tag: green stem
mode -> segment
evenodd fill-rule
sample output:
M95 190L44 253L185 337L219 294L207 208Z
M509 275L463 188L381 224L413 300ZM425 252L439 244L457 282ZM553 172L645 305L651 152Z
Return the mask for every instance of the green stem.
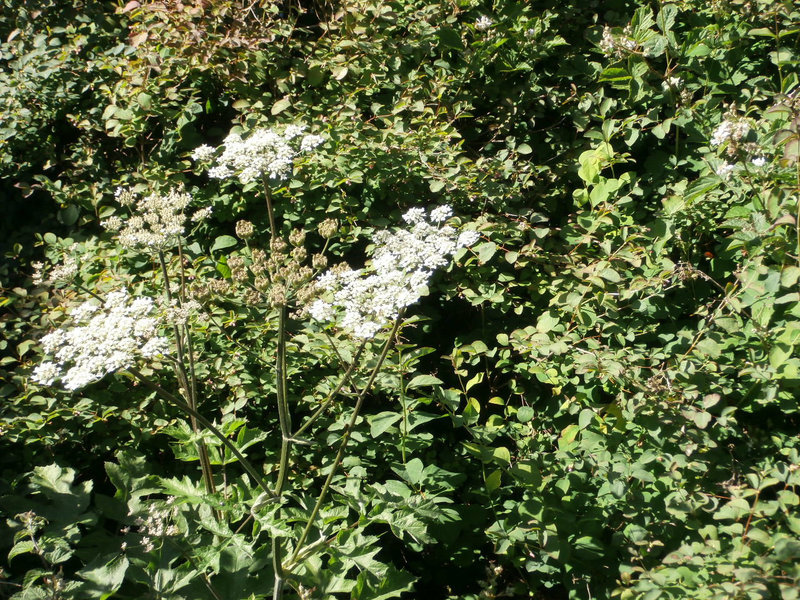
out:
M291 449L291 419L286 394L286 376L285 363L286 341L286 323L287 315L285 306L280 306L279 313L276 367L276 379L278 414L282 440L278 479L275 489L275 494L280 495L287 478L288 455Z
M291 419L286 394L286 363L285 359L286 345L286 328L287 312L285 306L280 306L279 312L276 365L275 369L278 412L281 435L281 443L278 476L274 492L279 499L288 476L289 455L291 451ZM273 599L278 600L282 598L284 583L280 542L278 536L272 536L272 551L275 580L273 594Z
M405 387L402 357L402 350L398 354L399 387L400 398L402 409L402 421L401 450L401 456L403 464L406 465L406 440L408 433L408 415L406 398L405 393Z
M218 428L190 406L179 398L169 392L134 368L130 367L125 369L147 387L159 394L165 399L171 402L180 409L193 418L222 442L240 462L245 470L253 477L260 488L270 497L274 497L275 495L249 460L245 458L232 442L224 435L220 432Z
M336 456L324 484L321 492L314 506L288 564L293 565L301 550L319 513L320 509L329 489L334 476L343 459L346 447L354 427L365 398L372 386L384 362L401 323L401 317L398 317L384 346L379 358L358 398L351 417L346 427Z
M265 197L268 211L268 215L270 227L270 232L272 237L277 236L278 232L277 232L271 196L268 179L264 176L263 182L265 193Z
M177 360L177 372L180 385L185 390L188 406L197 412L196 391L194 377L190 378L186 371L186 362L183 337L185 328L176 321L172 322L175 333ZM197 444L197 450L203 478L207 492L211 494L216 492L210 460L204 443L201 439ZM159 250L158 257L161 268L165 292L168 306L172 305L172 296L170 288L170 282L164 253ZM194 432L198 432L197 419L191 416L190 423ZM185 333L189 344L188 329Z
M366 345L366 340L360 345L352 362L334 390L328 396L312 415L306 421L291 437L295 439L299 436L313 424L316 420L327 408L330 404L337 396L341 390L348 382L358 363L358 361Z

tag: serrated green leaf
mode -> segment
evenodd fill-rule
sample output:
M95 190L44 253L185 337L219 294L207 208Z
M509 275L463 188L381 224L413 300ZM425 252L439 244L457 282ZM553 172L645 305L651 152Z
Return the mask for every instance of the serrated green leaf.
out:
M30 553L34 553L36 549L36 546L32 540L28 539L19 542L13 546L9 552L7 557L9 561L16 556L21 554Z

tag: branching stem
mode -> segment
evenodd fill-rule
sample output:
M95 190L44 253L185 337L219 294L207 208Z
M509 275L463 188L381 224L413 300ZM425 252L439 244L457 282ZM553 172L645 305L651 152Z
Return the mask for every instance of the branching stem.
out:
M275 497L273 492L249 460L245 458L232 442L212 423L185 402L156 383L135 368L129 367L127 371L147 387L154 391L193 418L223 443L240 462L245 470L250 474L261 489L270 497Z
M387 356L401 323L401 316L396 320L383 348L379 358L358 398L351 417L344 431L338 451L319 495L305 526L286 569L291 569L300 553L321 508L336 472L343 459L345 450L366 396L373 384Z

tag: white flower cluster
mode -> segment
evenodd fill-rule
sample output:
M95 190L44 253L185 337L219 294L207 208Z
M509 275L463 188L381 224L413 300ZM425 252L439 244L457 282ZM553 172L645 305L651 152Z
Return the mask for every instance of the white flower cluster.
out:
M719 146L728 141L737 143L743 139L750 130L750 125L745 118L738 117L734 109L726 114L725 118L718 126L713 133L710 142L711 147Z
M67 282L73 279L78 273L78 264L75 258L67 256L64 259L62 264L57 265L50 271L49 276L45 277L45 272L46 268L43 262L33 262L34 271L32 278L34 285L50 284L54 284L58 282Z
M151 504L148 508L147 518L137 517L135 523L138 527L140 532L143 536L141 541L144 551L149 552L155 549L155 539L162 539L169 536L174 536L180 533L179 528L173 524L168 524L170 520L173 520L177 514L177 508L174 496L170 496L166 501L166 507L162 510L155 504Z
M412 228L395 232L379 231L372 237L375 247L371 263L367 268L356 270L330 270L320 277L316 285L323 293L323 298L317 299L308 309L310 316L321 321L332 321L338 318L339 324L357 338L370 339L388 323L396 318L402 309L416 302L426 289L427 283L435 270L448 264L451 257L458 248L471 246L480 236L474 231L461 232L443 223L453 214L449 206L440 206L427 214L423 208L412 208L402 217Z
M138 357L151 358L168 353L169 345L167 338L158 335L159 318L152 315L156 304L150 297L132 297L124 289L109 293L102 307L92 300L86 302L71 311L74 327L56 330L44 336L41 341L45 353L52 356L55 360L42 362L33 372L32 379L44 385L51 385L59 378L66 389L75 390L100 379L107 374L133 365Z
M479 31L485 31L492 27L494 21L489 17L485 15L481 15L475 22L474 27Z
M736 167L734 163L724 162L715 168L715 173L722 179L726 181L729 180Z
M620 57L628 53L635 51L638 47L638 42L632 36L633 32L630 26L625 27L622 34L615 34L610 26L604 26L603 35L599 43L599 46L602 52L607 55L615 54Z
M670 76L665 79L662 83L662 88L664 91L668 91L671 89L680 90L683 86L683 79L679 77L675 76Z
M204 145L196 148L192 155L194 160L204 162L216 161L216 166L209 169L208 173L211 178L224 179L237 176L242 183L247 183L263 176L267 176L274 179L286 179L291 173L294 160L298 154L309 152L324 142L324 138L318 135L303 135L307 127L303 125L289 125L284 128L282 134L271 128L254 129L245 139L236 133L230 133L223 142L221 155L217 156L217 149Z
M124 220L115 216L100 222L106 229L118 232L118 240L123 246L137 249L160 250L172 245L184 234L187 218L185 212L192 200L191 196L182 189L173 189L164 195L153 193L140 199L133 191L118 189L115 195L122 205L131 207L133 214ZM195 212L190 218L193 223L210 216L211 207L204 207Z

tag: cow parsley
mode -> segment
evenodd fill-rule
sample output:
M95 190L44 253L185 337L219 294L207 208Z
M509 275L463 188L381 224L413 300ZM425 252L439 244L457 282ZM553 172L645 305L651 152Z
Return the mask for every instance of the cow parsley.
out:
M108 230L118 232L118 240L122 246L143 250L162 250L175 244L180 236L184 234L187 220L186 209L192 201L191 196L182 189L173 189L165 194L153 193L145 197L140 197L131 190L118 189L115 195L122 206L131 206L132 214L125 219L113 215L100 223ZM190 218L193 223L206 218L211 214L211 207L204 207L194 212Z
M222 152L217 156L218 150L205 145L196 148L192 155L194 160L202 162L217 162L208 171L210 178L225 179L236 176L242 184L267 176L274 179L286 179L291 173L294 160L299 154L309 152L325 141L320 135L303 135L306 125L287 125L282 132L272 128L259 128L252 131L244 138L237 133L230 133L221 144Z
M169 345L167 338L158 335L160 319L154 315L155 303L151 297L132 297L123 289L108 294L102 306L91 300L71 310L72 326L55 330L41 338L42 349L54 360L42 362L33 372L32 379L44 385L52 385L59 379L67 390L75 390L100 379L107 374L134 365L139 358L151 358L168 353Z
M426 290L428 282L436 269L447 266L457 249L473 244L480 237L473 231L460 232L452 226L439 224L451 214L450 207L437 207L428 215L423 208L411 208L402 217L411 227L406 230L376 232L373 236L374 249L371 263L363 269L331 269L319 278L316 285L323 295L306 309L312 317L321 321L336 321L356 338L368 339L373 337L388 323L396 318L402 309L416 302Z

